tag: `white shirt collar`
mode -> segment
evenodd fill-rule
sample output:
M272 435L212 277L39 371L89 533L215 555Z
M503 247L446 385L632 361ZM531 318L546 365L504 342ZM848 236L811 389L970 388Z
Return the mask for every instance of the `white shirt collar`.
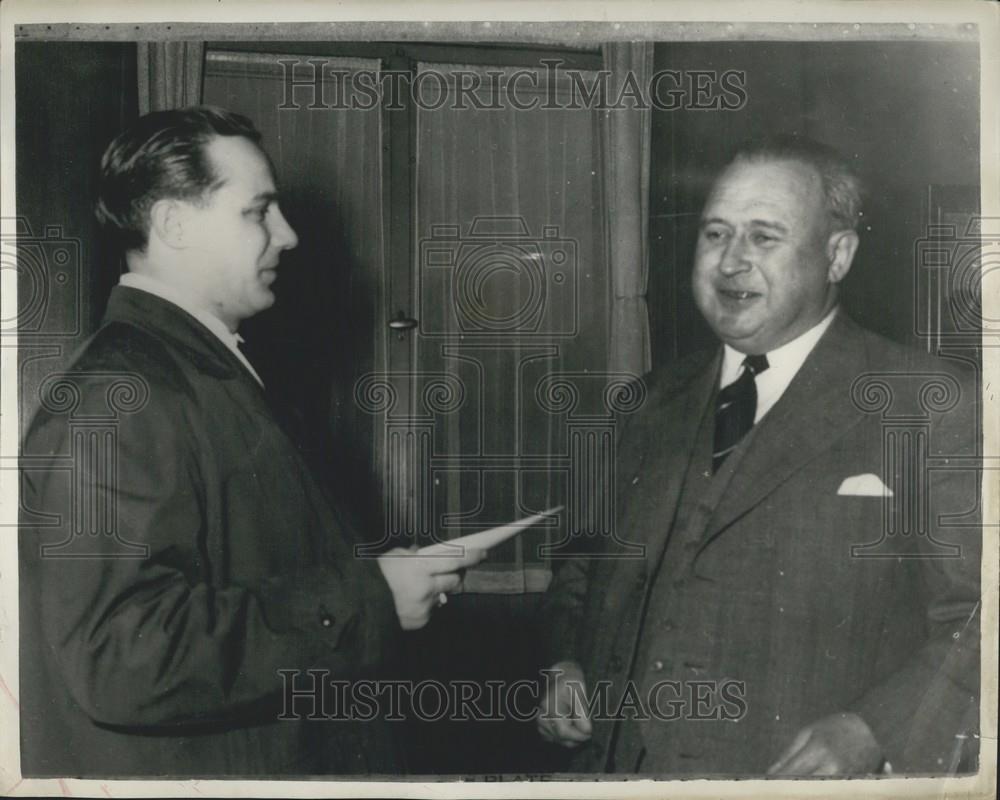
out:
M264 383L237 345L245 340L236 332L230 331L227 325L203 307L191 296L149 275L132 272L127 272L120 277L120 285L146 292L173 304L192 316L211 332L232 352L249 371L262 387Z
M757 402L756 423L776 404L811 352L834 319L837 312L836 305L821 321L797 338L766 354L769 368L756 376ZM719 386L723 387L735 381L743 370L742 363L747 356L725 343Z

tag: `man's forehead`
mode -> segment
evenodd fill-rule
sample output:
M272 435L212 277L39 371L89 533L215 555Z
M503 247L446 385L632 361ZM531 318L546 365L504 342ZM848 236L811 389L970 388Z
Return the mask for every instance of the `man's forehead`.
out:
M255 143L245 137L233 136L216 136L206 144L205 152L211 163L215 174L222 186L237 187L252 194L265 193L274 193L275 184L272 166L264 151Z
M780 214L804 214L811 210L816 213L825 213L821 178L811 166L795 160L757 159L751 160L738 160L729 165L715 182L705 207L704 217L710 216L713 211L724 210L731 213L746 212L757 210Z

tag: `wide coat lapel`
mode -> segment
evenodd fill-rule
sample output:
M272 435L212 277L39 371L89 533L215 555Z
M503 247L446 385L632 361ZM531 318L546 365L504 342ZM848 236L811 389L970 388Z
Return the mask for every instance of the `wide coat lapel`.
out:
M641 541L646 546L645 559L650 571L658 564L668 541L680 501L684 478L688 469L702 417L709 411L721 360L721 348L714 356L709 358L679 393L669 395L660 402L652 404L643 415L625 434L628 447L639 446L642 454L637 463L639 470L634 479L628 474L622 477L627 481L638 479L643 483L641 506L632 513L625 509L624 518L632 521L628 530L621 531L629 541ZM635 502L629 494L624 494L621 503Z
M778 402L756 427L737 466L737 471L708 521L702 541L705 546L735 520L750 510L798 472L804 464L819 456L833 445L836 440L864 418L851 399L851 385L865 370L868 362L863 331L841 311L800 369Z
M179 347L201 371L217 379L236 379L246 385L251 395L259 395L263 400L263 391L260 385L232 352L207 328L181 308L150 293L129 287L116 286L112 291L103 320L104 325L116 322L124 322L152 332L158 337L170 339L174 346Z

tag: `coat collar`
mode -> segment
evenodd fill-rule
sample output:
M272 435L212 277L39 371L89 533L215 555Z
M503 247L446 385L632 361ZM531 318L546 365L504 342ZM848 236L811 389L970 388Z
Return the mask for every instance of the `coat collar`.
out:
M260 386L215 334L194 317L173 303L147 292L120 285L112 289L103 320L102 325L118 322L134 326L150 332L162 339L170 340L171 344L184 352L201 371L220 379L231 379L245 376L255 386Z

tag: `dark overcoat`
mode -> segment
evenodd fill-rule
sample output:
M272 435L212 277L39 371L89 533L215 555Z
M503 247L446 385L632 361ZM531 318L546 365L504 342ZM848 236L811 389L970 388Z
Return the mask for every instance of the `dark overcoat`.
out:
M305 720L309 704L283 709L289 679L300 689L310 684L306 670L318 670L336 679L374 676L386 661L399 628L389 590L374 560L356 557L353 533L342 522L267 406L262 389L235 356L208 329L178 307L143 291L118 286L112 293L103 323L69 368L43 388L43 404L23 442L22 516L20 574L22 769L26 776L268 775L387 772L399 766L379 725Z

